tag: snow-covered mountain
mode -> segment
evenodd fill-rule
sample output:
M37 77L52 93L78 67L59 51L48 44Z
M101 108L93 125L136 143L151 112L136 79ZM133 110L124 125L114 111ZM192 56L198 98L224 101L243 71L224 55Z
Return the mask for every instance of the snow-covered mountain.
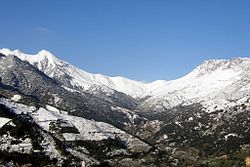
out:
M98 147L98 142L105 144L101 146L103 151L98 154L107 154L107 157L114 157L123 155L127 156L131 156L131 153L142 153L149 150L151 146L137 138L109 124L92 120L88 120L81 117L73 116L64 111L58 109L52 106L47 105L44 107L37 108L34 106L25 105L17 102L22 98L19 94L19 99L12 99L0 98L0 156L2 152L8 152L10 157L16 154L16 156L24 160L23 162L27 161L27 155L35 155L34 159L28 160L34 164L32 165L40 166L43 160L48 166L59 166L73 164L73 166L80 166L81 161L85 161L89 165L96 165L103 166L100 162L98 157L94 158L92 151L97 155L99 152L91 147ZM68 162L70 156L72 161L73 162ZM107 149L110 145L113 149ZM21 155L18 154L26 154L26 157ZM50 161L53 159L57 160L54 162Z
M69 88L79 90L83 90L87 91L89 90L93 91L96 87L100 87L106 92L111 92L114 90L124 93L133 97L137 97L142 95L145 91L145 84L131 80L121 77L109 77L104 75L98 74L92 74L82 70L74 66L69 63L59 59L53 55L49 52L44 50L40 51L37 55L32 55L26 54L18 50L12 51L8 49L2 49L0 52L6 55L14 55L20 58L20 59L28 61L31 64L35 66L49 76L53 78L53 77L63 81Z
M204 62L184 77L170 81L161 80L146 84L120 77L109 77L104 75L88 73L58 58L47 51L41 51L35 55L29 55L17 50L1 49L0 54L0 166L6 163L14 162L13 166L24 165L30 163L35 166L78 166L83 162L87 162L91 166L205 166L220 166L226 158L230 162L224 166L242 166L242 160L250 151L250 111L250 58L237 58L229 60L209 60Z
M49 76L58 80L69 90L74 91L86 91L94 94L103 93L107 96L117 96L114 91L120 92L138 99L143 99L147 97L145 101L140 104L140 108L170 108L180 104L186 104L203 101L205 106L209 106L212 99L223 106L230 100L238 100L246 96L245 91L250 89L249 80L250 58L236 58L229 60L211 60L205 61L191 72L182 78L170 81L159 80L151 83L146 84L121 77L110 77L99 74L92 74L82 70L74 66L69 63L59 59L48 51L43 50L35 55L26 54L18 50L12 51L8 49L2 49L0 52L6 55L14 55L26 61L35 66ZM237 97L235 94L233 98L228 99L231 94L237 92ZM223 96L223 94L227 94L227 96Z
M250 69L250 58L236 58L229 60L212 60L206 61L196 68L191 72L185 76L179 79L171 81L165 81L165 83L158 87L154 88L153 95L142 103L141 107L145 108L150 111L155 110L170 108L181 104L184 105L201 102L208 110L216 106L218 108L223 108L231 104L235 105L236 102L246 98L250 97L250 77L249 73Z

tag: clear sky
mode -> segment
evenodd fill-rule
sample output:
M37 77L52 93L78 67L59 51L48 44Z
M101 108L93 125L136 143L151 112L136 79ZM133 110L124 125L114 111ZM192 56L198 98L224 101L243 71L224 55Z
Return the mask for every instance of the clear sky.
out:
M0 4L0 48L20 49L22 51L28 53L35 53L42 49L49 50L60 58L69 62L77 66L86 71L94 73L100 73L112 76L123 76L128 78L147 82L159 79L164 79L166 80L178 78L189 72L196 66L206 59L241 57L250 57L250 0L2 0Z

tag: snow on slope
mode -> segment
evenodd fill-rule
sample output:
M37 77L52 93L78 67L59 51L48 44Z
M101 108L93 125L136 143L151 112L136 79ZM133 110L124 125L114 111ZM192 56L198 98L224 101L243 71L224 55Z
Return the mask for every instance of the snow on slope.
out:
M2 117L0 117L0 128L10 121L11 119L6 118Z
M84 71L72 65L57 58L47 51L42 50L36 55L28 55L16 50L12 51L8 49L2 49L0 52L6 55L13 54L24 60L26 60L37 67L51 77L58 76L63 76L66 74L71 77L71 85L90 91L94 85L100 85L106 92L110 92L113 89L136 98L138 97L142 98L148 96L152 96L145 102L150 103L157 101L156 99L168 107L180 104L191 99L198 99L198 101L202 100L205 96L218 94L229 86L237 82L239 84L234 86L241 88L241 80L250 78L249 77L248 73L250 69L250 58L238 58L230 60L212 60L206 61L187 75L179 79L170 81L159 80L148 84L130 80L122 77L110 77L99 74L92 74Z
M62 76L66 74L71 77L71 84L74 86L79 86L85 90L89 89L94 85L98 85L103 87L107 89L106 91L110 91L110 88L124 93L133 97L137 97L142 95L145 91L145 84L131 80L121 77L109 77L104 75L98 74L92 74L84 71L64 61L60 60L53 55L49 52L44 50L40 51L37 55L30 55L20 52L22 51L16 50L12 51L8 49L1 49L0 52L6 55L14 55L20 58L20 59L28 61L29 63L38 67L42 71L51 77L58 76Z
M33 106L27 106L23 104L17 103L11 100L3 98L0 98L0 104L4 104L10 108L17 114L27 114L31 116L40 127L49 132L51 131L51 123L61 122L64 123L59 125L62 127L75 127L80 133L71 132L73 133L63 133L63 137L64 137L66 141L87 140L101 141L101 140L110 138L114 138L118 136L124 141L128 144L128 148L131 150L141 152L150 149L150 146L147 144L127 133L109 124L103 122L99 122L92 120L88 120L81 117L74 116L70 115L65 111L60 110L50 105L46 105L46 108L41 108L37 109Z
M247 92L250 92L250 77L249 73L250 69L250 58L237 58L230 60L214 60L206 61L191 72L187 75L179 79L171 81L166 82L160 86L154 89L153 96L145 101L141 106L142 108L153 107L157 109L164 108L170 108L182 104L189 104L197 102L202 102L203 106L209 107L213 107L217 105L224 108L228 104L230 100L238 100L245 97L245 96L249 96Z
M21 96L19 95L15 95L10 99L17 102L21 99Z

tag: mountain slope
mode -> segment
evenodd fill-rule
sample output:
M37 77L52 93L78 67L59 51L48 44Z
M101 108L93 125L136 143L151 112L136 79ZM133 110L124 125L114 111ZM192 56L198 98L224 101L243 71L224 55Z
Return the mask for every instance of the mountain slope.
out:
M1 55L0 60L0 138L0 165L11 162L18 164L31 164L34 166L70 166L80 166L81 161L85 161L90 165L98 165L102 166L114 163L119 164L119 159L123 158L125 162L132 162L136 164L142 164L140 158L134 161L129 158L135 154L138 154L143 157L149 155L151 146L140 139L121 129L127 126L133 126L135 121L141 119L132 111L121 107L94 95L82 92L81 93L69 91L62 86L59 82L51 78L35 67L13 55ZM155 155L150 155L155 160Z
M0 52L7 55L15 55L21 59L27 61L49 76L61 82L66 87L78 91L84 91L96 94L105 94L105 96L119 96L119 98L129 99L124 94L137 98L152 97L150 103L156 99L164 100L164 98L170 98L166 102L166 107L171 107L182 103L191 99L197 99L201 101L205 96L218 93L222 90L231 85L242 80L246 81L249 77L248 72L249 70L250 58L238 58L230 60L214 60L206 61L187 75L179 79L171 81L157 81L146 84L120 77L110 77L99 74L91 74L79 69L68 63L57 58L47 51L41 51L36 55L28 55L23 53L18 50L13 51L6 49L2 49ZM170 95L174 93L174 97ZM134 101L131 98L130 102ZM120 91L123 94L119 94Z
M64 61L60 60L53 55L49 52L44 50L40 51L37 55L31 55L25 54L18 50L12 51L8 49L2 49L0 52L6 55L14 55L20 58L20 59L28 61L31 64L35 66L49 76L56 79L61 81L68 87L73 89L82 90L90 90L101 86L104 91L111 92L115 90L126 94L134 97L138 97L144 93L144 84L139 82L134 81L121 77L109 77L104 75L98 74L92 74L84 71Z
M216 60L206 61L191 72L187 75L179 79L171 81L166 82L161 86L156 88L153 95L142 103L139 107L145 109L149 111L156 110L164 110L164 108L168 108L168 109L181 104L186 105L201 102L204 106L208 107L214 107L223 108L231 103L235 102L243 98L249 97L250 85L250 77L249 73L250 69L250 58L237 58L230 60Z
M212 60L206 61L182 78L170 81L156 81L152 83L146 84L126 79L87 73L57 58L47 51L42 51L35 55L27 55L17 50L11 51L3 48L0 52L0 132L1 138L0 163L12 161L20 163L32 162L33 166L37 164L31 160L34 152L40 153L36 159L39 164L54 166L67 165L77 165L66 161L71 159L79 165L82 160L86 160L90 165L98 164L102 166L108 165L115 166L222 166L243 166L244 158L250 155L249 130L250 121L249 117L250 105L250 58L237 58L229 60ZM15 154L19 155L17 159L25 159L21 162L16 160ZM25 131L19 131L25 127Z
M36 103L50 104L59 108L67 111L73 114L84 117L89 119L93 119L110 123L116 126L121 127L132 124L136 114L128 109L121 107L124 105L129 106L134 105L122 98L117 101L113 101L107 97L102 97L91 94L84 92L75 92L69 91L58 81L48 76L41 71L25 61L23 61L17 57L12 55L11 55L0 58L0 63L1 89L7 90L11 90L18 92L22 96L29 97L33 97L32 104L36 98Z
M142 154L145 152L149 152L150 146L137 138L109 124L92 120L87 120L81 117L74 116L70 115L65 111L60 110L52 106L46 105L45 108L41 107L30 106L7 99L3 98L0 98L0 122L1 120L0 135L1 138L0 143L0 164L3 156L7 161L12 160L19 163L30 163L34 166L40 166L44 165L55 166L80 166L81 162L84 161L91 165L98 165L103 166L102 163L111 159L115 162L122 158L130 157L134 154ZM136 163L141 164L141 163L138 159Z
M211 111L215 108L222 109L228 106L232 106L249 97L250 85L250 58L237 58L229 60L212 60L206 61L185 76L179 79L170 81L157 81L146 84L119 77L110 77L98 74L91 74L79 69L68 63L57 58L47 51L41 51L36 55L28 55L23 53L18 50L13 51L6 49L2 49L0 52L9 55L14 55L23 60L27 61L62 85L66 89L72 92L88 93L93 95L116 106L142 113L163 112L167 109L169 109L179 105L187 105L195 103L201 103L204 108L207 112Z

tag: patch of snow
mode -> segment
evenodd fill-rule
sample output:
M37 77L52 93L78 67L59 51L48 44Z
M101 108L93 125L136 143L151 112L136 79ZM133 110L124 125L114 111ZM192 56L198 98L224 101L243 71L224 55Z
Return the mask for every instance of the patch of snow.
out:
M111 109L117 112L121 112L125 114L126 114L129 119L131 123L134 123L137 118L139 118L139 117L135 112L124 108L118 107L117 106L115 107L111 106Z
M76 92L80 93L80 92L74 89L68 88L70 87L63 86L62 87L68 91L72 92Z
M15 95L10 99L16 102L18 102L21 98L21 96L19 95Z
M17 114L26 114L34 112L36 109L36 107L34 106L27 106L23 104L16 103L13 101L8 99L2 98L0 98L0 104L3 104L7 106L14 112Z
M18 139L21 143L17 144L11 144L11 141L16 140L16 138L10 137L12 136L4 135L1 137L0 150L4 151L13 152L17 152L29 154L32 152L32 148L33 148L30 138L25 138L24 140L20 139Z
M104 139L113 138L120 136L121 140L127 142L128 148L137 152L144 151L150 149L149 145L136 138L122 130L119 129L109 124L103 122L99 122L92 120L88 120L80 117L69 115L64 111L60 111L60 110L52 106L46 105L46 108L41 108L37 109L34 107L27 106L22 104L16 103L7 99L0 98L0 103L5 105L11 108L13 112L19 114L23 113L28 114L33 118L35 122L45 130L50 132L50 122L67 122L67 126L69 125L75 127L81 134L75 133L62 133L63 137L68 141L83 140L90 140L99 141Z
M60 113L60 110L52 106L48 105L46 105L46 109L50 111L54 111L55 112Z
M128 155L130 154L126 151L128 150L122 149L117 149L112 151L111 151L107 153L107 156L113 156L124 155Z
M175 124L181 127L184 127L179 123L181 122L175 121Z
M225 134L224 138L226 142L228 140L230 136L237 137L239 136L235 133L230 133L226 135Z
M164 134L163 137L165 139L169 138L168 137L168 135Z
M0 128L4 126L4 125L10 121L12 120L7 118L1 117L0 118Z

